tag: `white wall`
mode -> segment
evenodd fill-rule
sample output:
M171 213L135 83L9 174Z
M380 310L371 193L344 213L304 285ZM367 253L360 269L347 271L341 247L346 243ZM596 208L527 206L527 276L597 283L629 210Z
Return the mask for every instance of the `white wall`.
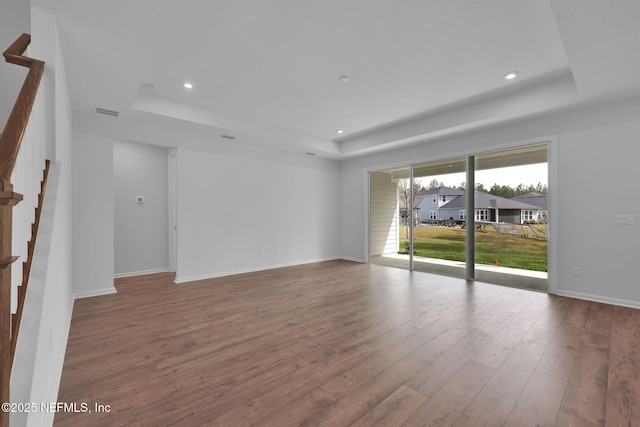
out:
M640 290L636 268L640 253L640 175L638 167L640 156L640 123L636 119L635 123L608 124L597 129L581 130L563 133L559 137L558 149L561 162L559 169L559 207L560 222L557 232L560 240L559 263L561 272L566 274L558 292L565 295L601 300L605 302L640 307ZM614 225L615 214L634 214L638 223L634 225ZM569 274L573 266L581 268L581 277L574 277Z
M114 209L113 196L114 192L113 181L113 143L111 139L74 132L72 152L73 174L73 292L76 297L85 297L116 292L113 284L114 272L114 234L113 219Z
M339 172L337 163L302 155L292 155L264 150L257 154L242 148L235 150L227 149L225 153L218 153L179 149L177 156L178 197L177 210L177 224L178 256L176 281L181 282L236 273L336 258L339 254Z
M113 146L114 214L114 272L116 277L120 277L164 271L168 271L168 230L168 149L149 145L115 141ZM137 196L145 197L143 203L137 203Z
M7 49L21 34L30 32L30 9L29 2L25 0L2 0L0 12L0 51ZM0 133L2 132L23 82L28 72L27 68L4 62L4 57L0 63Z
M48 156L52 162L37 241L11 380L11 397L14 402L48 402L56 400L65 352L73 304L72 290L71 161L71 113L62 54L57 34L55 19L47 13L32 10L32 43L29 54L46 62L46 68L38 98L39 107L33 110L43 112L32 117L29 127L39 130L31 133L46 138L48 145ZM37 412L12 414L11 425L43 426L52 424L53 414Z
M556 162L558 177L551 176L550 189L552 193L550 204L557 197L557 205L550 205L551 239L556 239L558 255L551 252L550 275L557 274L557 281L549 291L561 294L640 308L640 287L633 285L637 282L634 261L640 253L640 222L634 226L614 225L614 214L619 213L631 213L640 221L640 198L637 191L640 178L636 162L640 156L640 146L637 142L640 137L640 98L621 102L517 122L495 128L342 162L341 166L342 234L342 257L364 261L366 257L366 226L363 220L366 216L366 201L365 170L400 165L445 157L455 157L463 153L481 151L485 148L557 134L557 159L549 159ZM605 203L594 204L594 194L607 195ZM575 266L581 268L581 277L572 277L571 269Z

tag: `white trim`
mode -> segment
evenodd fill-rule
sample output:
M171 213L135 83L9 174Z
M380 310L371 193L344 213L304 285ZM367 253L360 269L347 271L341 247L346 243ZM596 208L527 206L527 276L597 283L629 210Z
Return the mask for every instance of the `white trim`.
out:
M369 264L371 259L370 248L371 235L370 224L371 219L370 216L370 196L371 186L370 188L371 171L365 169L364 173L365 177L364 181L365 181L365 221L364 220L365 232L364 234L365 238L365 262Z
M388 169L405 168L411 165L417 165L423 163L451 160L457 159L471 155L475 156L493 153L512 149L532 147L551 143L553 141L557 141L557 135L550 135L507 143L494 145L486 147L476 147L454 152L433 156L429 156L382 165L366 168L366 172L380 172Z
M114 279L129 277L144 275L151 274L168 272L171 270L167 267L162 268L146 270L131 272L122 273L114 274Z
M477 208L479 209L475 209L475 215L474 217L476 221L484 221L489 220L490 216L489 213L489 209L483 208ZM480 215L480 214L484 214L484 215Z
M168 151L168 221L168 249L169 271L175 272L177 267L177 154L177 148L169 148Z
M640 309L640 302L614 298L605 297L600 295L595 295L586 293L571 291L558 290L555 295L579 299L594 302L607 304L638 309Z
M557 136L552 136L547 146L548 191L547 199L548 203L547 208L546 228L547 242L547 292L551 294L556 294L558 290L558 267L559 259L558 240L555 234L558 222L558 140Z
M359 258L341 256L341 257L335 259L337 259L359 263L366 263L368 262L364 259L357 259Z
M280 268L295 266L313 263L344 259L344 258L337 256L331 257L314 259L297 261L286 263L263 266L215 273L210 273L199 275L180 277L176 276L173 283L180 284L195 281L223 277L228 276L262 271Z
M79 299L87 298L91 297L109 295L118 293L115 287L110 287L108 288L104 288L99 290L95 290L77 293L72 294L74 300Z

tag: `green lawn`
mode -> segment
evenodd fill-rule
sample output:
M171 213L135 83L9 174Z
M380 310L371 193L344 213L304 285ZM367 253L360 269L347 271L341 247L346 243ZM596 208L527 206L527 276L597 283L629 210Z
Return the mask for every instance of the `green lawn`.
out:
M492 227L486 227L484 231L476 231L475 236L476 247L475 254L475 262L479 264L495 264L497 259L501 266L538 271L547 271L547 241L543 239L534 237L525 238L517 235L500 234ZM465 261L465 236L466 230L459 227L452 228L425 226L414 228L414 245L415 255L425 257L451 260L456 261ZM401 248L405 248L406 243L406 228L401 228ZM534 225L539 230L545 230L545 225Z

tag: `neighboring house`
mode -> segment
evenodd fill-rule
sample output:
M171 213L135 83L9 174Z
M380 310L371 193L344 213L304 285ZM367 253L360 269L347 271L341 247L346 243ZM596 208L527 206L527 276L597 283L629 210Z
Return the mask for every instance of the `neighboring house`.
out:
M503 222L517 224L528 222L538 221L540 209L537 206L512 199L508 199L482 192L475 191L475 220L480 221ZM441 218L447 219L452 217L457 221L466 221L467 217L466 204L466 197L462 195L443 205L439 209L439 214Z
M445 220L450 218L450 216L442 216L440 213L440 207L465 194L463 190L456 189L450 187L442 186L434 189L427 190L425 196L421 202L419 208L420 219L424 221L427 220Z
M547 195L534 192L531 192L511 199L514 200L538 207L537 215L534 222L542 223L546 223L548 214L547 199Z

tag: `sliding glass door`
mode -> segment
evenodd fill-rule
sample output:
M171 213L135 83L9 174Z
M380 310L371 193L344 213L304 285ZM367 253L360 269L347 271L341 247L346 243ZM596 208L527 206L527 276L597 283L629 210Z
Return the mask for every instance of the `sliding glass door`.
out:
M547 209L547 145L539 145L411 165L406 167L373 172L369 176L369 245L370 261L374 263L507 285L543 290L547 290L547 240L546 235Z

